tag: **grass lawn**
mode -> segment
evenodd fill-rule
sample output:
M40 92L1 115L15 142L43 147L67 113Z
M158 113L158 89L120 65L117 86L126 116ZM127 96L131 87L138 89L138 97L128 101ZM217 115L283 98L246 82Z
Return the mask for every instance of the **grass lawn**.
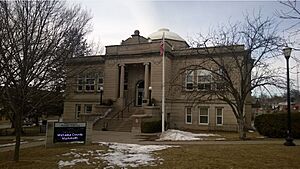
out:
M195 168L261 168L259 169L268 168L300 168L300 146L290 147L286 147L282 145L242 145L236 144L234 145L182 145L179 147L170 148L165 150L155 152L154 155L164 159L163 164L159 164L155 167L138 167L141 168L161 168L172 169L176 168L180 169ZM41 169L51 169L58 168L58 160L70 160L70 156L61 156L65 153L70 152L70 149L76 148L80 152L86 152L90 150L102 150L107 151L106 147L97 145L87 146L71 146L73 147L51 148L46 149L43 147L39 147L29 148L21 150L21 160L18 164L10 160L13 158L13 152L0 152L0 169L30 169L34 168ZM83 162L84 163L77 163L77 165L72 167L73 169L86 168L97 168L99 169L105 167L106 165L102 160L90 157L90 166Z
M97 149L106 150L106 147L102 146L94 145L90 146L69 146L63 147L47 148L47 149L43 146L35 147L31 148L21 149L20 160L20 162L16 163L12 161L13 157L13 151L5 152L1 152L0 155L0 168L3 169L57 169L58 167L58 161L63 160L71 160L71 158L67 156L65 156L61 155L70 152L70 149L76 148L79 152L85 152L89 150L95 150ZM91 169L95 169L96 165L87 165L84 163L79 163L78 165L71 167L74 169L79 169L84 168ZM103 168L105 166L103 162L103 161L96 160L97 167L98 166L100 166L99 169ZM91 159L90 162L92 162Z
M159 156L163 157L165 161L159 168L173 169L176 168L180 169L183 168L255 168L259 169L268 168L300 168L300 146L292 147L286 147L282 145L186 145L178 148L168 149L158 153L158 157Z

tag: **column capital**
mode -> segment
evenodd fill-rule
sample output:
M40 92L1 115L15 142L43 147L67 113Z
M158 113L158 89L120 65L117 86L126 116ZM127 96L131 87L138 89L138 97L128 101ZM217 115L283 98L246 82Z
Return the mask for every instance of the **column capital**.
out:
M121 67L124 67L126 65L123 63L117 64Z
M144 62L143 65L149 65L151 63L149 62Z

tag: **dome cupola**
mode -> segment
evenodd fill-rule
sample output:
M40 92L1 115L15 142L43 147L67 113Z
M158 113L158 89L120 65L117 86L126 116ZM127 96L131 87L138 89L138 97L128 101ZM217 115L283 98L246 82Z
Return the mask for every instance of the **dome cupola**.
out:
M151 40L155 40L162 39L163 35L164 32L165 35L165 39L180 41L186 42L185 41L185 40L179 36L179 35L175 33L170 31L170 30L166 28L161 28L163 29L160 29L157 31L149 35L149 37Z

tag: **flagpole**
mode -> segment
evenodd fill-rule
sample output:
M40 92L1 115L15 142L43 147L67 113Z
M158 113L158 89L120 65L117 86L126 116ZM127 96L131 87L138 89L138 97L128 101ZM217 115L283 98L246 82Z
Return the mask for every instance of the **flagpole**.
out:
M165 34L163 31L162 43L163 41L163 50L162 65L162 132L166 131L165 130L165 120L164 122L165 116Z

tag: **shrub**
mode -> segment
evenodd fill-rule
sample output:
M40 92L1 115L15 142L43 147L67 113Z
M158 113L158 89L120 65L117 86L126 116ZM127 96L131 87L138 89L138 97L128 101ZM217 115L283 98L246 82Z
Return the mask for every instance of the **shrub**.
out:
M157 121L143 122L142 121L141 128L142 133L152 133L161 132L162 128L161 130L161 120Z
M268 137L275 138L282 138L286 137L287 125L287 113L276 113L274 114L266 114L260 115L256 117L254 123L255 127L260 134ZM296 138L300 138L300 113L293 113L291 114L292 134L295 139Z

